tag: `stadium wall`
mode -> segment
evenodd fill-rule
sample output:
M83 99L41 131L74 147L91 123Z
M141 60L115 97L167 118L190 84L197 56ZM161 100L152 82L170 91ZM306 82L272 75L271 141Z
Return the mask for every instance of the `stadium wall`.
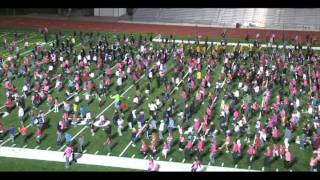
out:
M127 9L125 8L94 8L94 16L100 16L115 17L119 17L125 15L126 15Z

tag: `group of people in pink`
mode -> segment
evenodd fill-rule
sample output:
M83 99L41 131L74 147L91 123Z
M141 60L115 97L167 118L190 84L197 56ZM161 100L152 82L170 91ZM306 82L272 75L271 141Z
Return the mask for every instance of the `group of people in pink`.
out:
M210 43L207 38L204 44L200 45L200 38L196 37L195 44L191 45L189 39L180 44L176 43L173 36L163 38L163 42L155 43L141 35L137 38L132 35L122 37L118 35L112 40L103 35L90 33L75 33L63 40L61 33L57 34L53 45L48 48L39 45L33 49L30 55L23 57L12 56L1 65L1 72L6 98L4 104L8 112L17 107L22 109L20 114L21 126L25 127L26 100L30 100L33 107L32 111L37 111L44 102L53 113L58 113L63 109L61 119L57 120L57 145L62 147L65 134L70 127L79 125L83 122L89 127L93 137L98 128L102 128L106 134L106 152L112 154L112 127L117 128L117 136L122 136L122 132L127 123L131 132L131 144L145 156L150 155L152 159L158 155L166 159L175 151L179 151L186 161L196 158L191 170L196 171L205 157L211 165L216 165L218 154L231 155L235 166L246 156L248 168L254 163L263 159L264 166L271 166L272 162L282 161L286 169L291 169L300 154L293 154L293 148L302 148L301 153L311 150L310 171L316 171L320 160L320 124L319 120L320 104L319 100L320 77L319 58L312 48L313 41L309 39L304 43L308 48L303 50L299 36L288 43L294 47L261 48L262 39L257 34L252 45L246 49L238 43L230 52L224 37L219 44ZM90 107L96 99L101 109L105 104L114 101L114 114L101 114L96 119ZM126 82L133 83L135 94L132 99L122 98ZM45 123L45 117L32 112L42 136L45 132L41 123ZM70 143L66 150L66 167L69 167L70 159L75 143ZM21 79L24 83L22 89L16 89L14 82ZM272 34L266 43L275 44L276 37ZM63 93L64 97L52 96L54 91ZM148 113L143 111L144 98L147 102ZM164 91L155 97L151 96L157 89ZM42 29L47 42L49 30ZM82 41L79 50L75 47L78 40ZM156 80L156 88L151 84ZM178 141L178 148L173 144ZM110 90L115 86L116 92ZM38 116L42 118L40 125ZM207 150L210 156L205 156ZM140 139L140 146L136 146Z

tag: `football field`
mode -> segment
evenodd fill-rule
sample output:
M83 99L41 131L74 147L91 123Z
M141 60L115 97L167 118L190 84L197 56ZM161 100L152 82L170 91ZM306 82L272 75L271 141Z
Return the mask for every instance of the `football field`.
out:
M92 102L88 104L85 98L86 91L82 88L79 92L73 91L71 95L65 97L68 79L64 80L65 87L60 91L54 88L58 75L63 73L60 64L49 76L51 85L50 94L60 102L59 112L54 112L50 109L46 100L42 101L37 108L32 105L31 96L25 97L25 111L24 124L29 130L26 143L24 143L22 137L16 131L16 142L12 143L7 132L3 137L0 146L20 148L59 151L62 159L66 143L64 142L61 146L56 144L57 134L57 126L63 114L63 100L67 101L71 104L75 103L75 97L80 97L80 106L85 106L96 123L103 114L112 124L112 153L108 156L144 159L150 158L140 153L141 140L143 139L150 145L151 138L147 136L148 126L144 126L139 134L135 148L131 143L131 130L128 126L127 120L133 105L133 99L136 94L136 84L140 85L141 97L137 112L144 111L146 120L150 119L148 104L154 101L166 91L164 83L158 88L155 76L151 80L151 89L149 94L145 93L149 79L144 71L135 82L130 75L124 80L120 91L121 99L127 104L127 108L123 111L125 124L122 137L117 134L117 127L112 123L112 118L115 111L115 101L109 97L117 94L115 68L122 59L116 58L110 62L113 71L112 83L102 98L101 107L97 98L92 95ZM87 53L90 49L90 42L93 47L106 38L110 44L114 43L118 35L122 40L124 33L103 32L93 32L92 37L84 31L81 38L78 30L62 30L53 29L49 31L48 43L44 42L43 35L35 28L14 28L0 27L0 34L1 40L5 37L9 43L16 39L20 57L17 64L23 64L23 57L31 57L35 45L42 49L49 51L52 47L57 33L61 42L71 41L71 37L75 38L74 49L77 53L68 55L62 51L61 56L68 57L72 71L77 71L77 56L83 48ZM283 161L275 160L268 166L264 166L264 153L266 146L274 146L269 140L258 152L258 156L253 162L251 170L276 171L309 171L309 159L312 155L312 148L309 144L305 149L301 149L295 141L296 137L301 135L303 123L309 121L306 105L309 101L306 95L298 94L301 106L299 110L300 116L299 128L293 131L293 141L289 144L294 159L292 165L289 169L284 168ZM182 90L188 86L188 66L184 64L182 75L178 82L174 84L168 92L168 98L159 111L159 119L161 121L163 112L168 109L172 100L176 99L176 109L173 117L177 125L179 124L185 130L192 126L196 117L202 118L206 113L209 101L207 95L186 123L180 123L178 114L184 110L183 101L181 97ZM226 103L232 100L224 97L231 92L235 92L243 80L238 78L228 81L223 71L223 59L218 59L215 67L211 75L210 84L207 91L216 94L212 116L212 120L219 128L220 107L223 98ZM71 134L73 142L77 148L78 138L83 134L85 143L84 154L108 155L105 143L106 139L105 127L98 127L93 136L88 126L80 124L71 126L65 131ZM65 171L64 163L0 157L0 171L12 170L17 171L24 170ZM246 136L242 135L240 139L243 146L243 152L236 166L233 162L232 153L226 153L224 149L219 152L216 158L215 166L248 169L247 160L247 151L248 145ZM163 140L159 140L155 156L156 160L184 163L192 163L193 160L189 161L185 159L183 151L179 151L179 128L173 128L173 146L166 159L161 155ZM43 111L45 118L44 134L39 145L36 140L36 125L31 124L31 112L38 114ZM18 117L18 110L16 106L12 111L3 115L0 119L5 128L13 127L17 129L21 126ZM130 171L132 170L89 165L73 164L69 170L76 171ZM172 43L168 43L169 56L165 73L166 78L170 80L174 77L175 64ZM95 63L91 63L87 70L94 75L89 78L97 88L100 81L99 75L103 73L106 67L104 63L102 70L98 70ZM289 95L289 86L282 87L279 83L273 85L269 105L274 103L279 92ZM265 124L272 114L270 110L268 114L251 113L249 124L254 131L257 118ZM0 93L0 112L6 112L6 92L3 84L8 78L4 75L0 77L1 82ZM209 165L210 138L208 137L205 142L202 164ZM20 95L25 81L23 77L14 74L13 83ZM2 69L7 62L7 57L16 53L3 48L1 43L0 55L4 60ZM209 55L202 57L202 75L206 75ZM243 65L248 67L252 64L259 64L259 62L249 58L245 60L240 60ZM264 94L260 93L252 99L262 106ZM235 107L241 110L242 102L248 97L243 93ZM224 138L224 133L217 133L218 146L222 146ZM143 40L155 40L156 36L149 34L141 34ZM190 104L198 91L191 91L186 103ZM162 42L151 42L154 48L164 48ZM288 70L286 74L290 82L294 77L292 72ZM221 90L215 91L217 81L222 84ZM229 40L237 44L237 41L245 42L244 40L234 38ZM39 63L42 70L49 67L44 63ZM284 137L284 128L280 127L280 137ZM175 39L186 40L185 36L176 36ZM228 46L225 50L232 52L234 46ZM140 33L133 33L136 40L140 37ZM210 41L217 41L220 37L211 37ZM26 35L30 46L25 47ZM209 43L208 52L211 52L213 47ZM262 48L261 51L272 52L267 48ZM139 54L136 49L132 49L135 55ZM133 126L138 130L138 125L134 122ZM278 144L282 144L284 139L280 139ZM186 45L191 46L196 50L196 45ZM185 47L185 55L189 48ZM166 130L164 138L169 134ZM246 52L249 47L243 47ZM14 37L16 31L18 36ZM186 54L185 60L189 58ZM201 88L198 82L197 87ZM306 91L311 87L307 86ZM231 129L235 128L230 124ZM124 34L128 37L129 33Z

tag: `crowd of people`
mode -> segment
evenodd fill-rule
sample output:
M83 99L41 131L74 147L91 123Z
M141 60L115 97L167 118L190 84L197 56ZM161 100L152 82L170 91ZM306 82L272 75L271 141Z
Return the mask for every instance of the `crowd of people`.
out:
M17 106L20 127L17 129L27 143L28 126L26 126L26 100L31 100L33 108L30 114L31 122L36 128L36 142L41 144L46 122L45 113L37 109L44 101L52 113L59 113L63 105L62 117L57 122L57 145L61 147L66 139L67 146L65 150L66 167L69 167L73 153L74 144L68 130L71 126L76 126L83 122L89 127L93 137L98 128L102 128L106 135L106 153L112 154L112 127L117 128L117 136L123 136L124 127L128 125L131 135L131 144L145 156L150 155L152 161L158 152L166 159L171 152L180 150L183 157L189 161L196 158L191 171L196 171L205 157L205 147L209 145L209 163L216 166L216 158L220 153L226 155L231 154L235 165L246 155L249 169L253 162L264 156L264 166L269 166L274 161L283 161L284 167L288 169L292 166L298 154L293 154L292 148L297 144L302 149L308 148L313 150L310 160L310 171L316 171L320 160L320 124L319 120L320 106L319 98L320 78L319 57L312 47L313 40L308 37L306 42L301 42L298 36L287 44L295 47L274 48L270 46L275 44L276 35L270 35L267 41L269 47L261 48L262 40L258 34L254 39L253 45L247 48L239 44L231 49L223 36L220 44L211 44L207 37L204 44L200 46L201 37L195 37L195 44L190 45L190 37L181 44L175 43L174 36L167 36L159 43L152 43L153 36L116 35L113 39L101 34L75 32L64 40L61 33L57 33L51 47L37 46L33 49L31 54L21 58L16 43L9 44L5 37L2 46L12 54L6 59L1 58L0 74L2 78L6 96L5 107L9 113ZM103 114L95 120L89 106L97 99L100 110L104 105L103 101L114 102L114 114ZM134 85L135 94L131 103L121 97L127 80ZM82 134L77 140L79 154L84 151L84 138ZM23 90L18 90L12 82L20 78L24 81ZM7 131L14 144L16 127L8 127ZM151 97L156 88L163 91L159 96ZM62 92L64 97L53 97L52 91ZM48 41L48 29L42 29L46 43ZM0 124L0 139L5 131L4 124ZM76 47L77 40L81 42L79 52ZM302 43L307 44L307 50L302 50ZM147 106L149 112L142 111L142 106ZM174 141L178 141L178 149L174 149ZM144 85L138 81L145 77ZM171 95L175 91L179 92L178 96ZM152 87L152 81L156 81L156 87ZM84 92L84 98L80 97L80 92ZM139 139L141 140L140 146L136 147ZM148 98L148 102L144 103L144 98ZM94 121L100 121L97 126ZM116 90L112 91L113 86Z

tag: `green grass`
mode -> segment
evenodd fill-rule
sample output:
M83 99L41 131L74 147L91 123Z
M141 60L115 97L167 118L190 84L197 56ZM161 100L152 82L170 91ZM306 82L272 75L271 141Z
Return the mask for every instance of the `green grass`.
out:
M45 132L45 137L40 145L39 149L46 149L52 146L51 150L57 150L61 147L57 147L55 142L56 138L56 126L62 115L63 109L60 108L60 112L56 113L50 112L46 118L47 122ZM87 153L92 154L99 150L98 154L106 154L106 150L103 144L105 140L105 134L100 127L93 137L88 128L81 133L85 136L86 147ZM308 169L309 158L312 153L310 146L305 150L300 150L296 144L292 143L290 147L296 162L291 168L295 171L303 171ZM130 141L130 137L131 131L126 127L122 137L118 137L116 128L113 126L112 132L114 144L112 150L112 155L117 156L120 154ZM87 108L92 114L93 118L113 102L108 96L115 94L115 82L108 91L103 107L99 110L97 99ZM147 104L164 90L163 84L158 90L155 79L152 82L152 93L143 100L138 111L143 110L148 117L148 109ZM183 152L178 151L178 147L179 135L176 129L173 134L175 138L173 147L174 151L168 155L167 160L172 158L174 162L181 162L184 158ZM13 126L18 127L17 112L17 107L9 115L1 120L6 128ZM182 111L181 100L180 96L182 88L186 84L182 84L179 89L170 96L170 99L161 110L160 117L162 119L162 113L168 106L171 98L176 98L178 106L177 112ZM226 91L225 87L223 91L219 92L215 107L214 108L213 120L218 127L218 122L221 100ZM216 158L218 166L223 162L226 167L233 167L232 159L232 155L224 153ZM56 163L36 161L40 163L48 163L47 166L42 165L44 167L48 167L48 169L41 169L41 166L34 169L58 171L64 168L63 163ZM206 110L208 100L206 99L197 112L192 117L190 121L183 126L187 127L192 125L193 118L203 116ZM27 33L35 33L38 31L32 28L20 29L10 28L0 28L0 32L18 32L22 34ZM124 154L125 157L131 157L134 153L137 158L145 158L139 153L140 143L138 139L136 148L130 147ZM219 74L224 75L220 73L222 67L219 62L213 74L212 73L211 87L208 91L213 91ZM39 145L35 141L35 127L28 128L31 135L27 142L29 148L34 148ZM135 92L135 87L133 87L122 97L130 107ZM282 162L279 160L271 164L270 168L265 169L269 171L275 171L275 169L284 170ZM254 161L252 168L260 170L263 165L263 157ZM103 113L109 120L111 120L114 109L113 105ZM68 130L73 136L83 129L82 125L77 127L72 127ZM14 79L14 83L20 92L23 84L23 78ZM239 162L239 168L247 168L246 163L246 152ZM171 57L167 65L169 69L167 75L170 79L173 74L170 70L174 65ZM133 83L130 76L124 83L123 90L130 88ZM60 101L64 99L63 93L65 89L60 93L53 89L53 97L58 97ZM43 41L43 37L37 33L36 36L30 39L30 43L34 43L39 41ZM0 97L1 107L4 103L5 99L3 85L0 88L1 95ZM46 103L42 103L38 109L46 113L49 109ZM160 156L160 160L164 160L160 153L162 148L162 141L160 141L157 151L156 157ZM145 88L147 78L145 76L139 83L142 90ZM272 104L275 100L275 97L280 88L275 87L271 101ZM255 123L253 120L259 116L256 114L251 117L250 124L253 130ZM11 166L14 170L28 169L28 166L20 166ZM17 147L21 147L24 145L19 135L17 138ZM30 111L32 108L30 97L27 98L26 105ZM63 35L68 36L72 34L74 30L63 30ZM205 153L202 164L208 164L208 158L209 154ZM106 33L111 40L115 34L119 34L122 39L122 33ZM1 48L0 51L0 56L6 57L9 54ZM240 81L236 80L231 83L234 91ZM223 135L219 133L218 138L218 144L221 146ZM101 170L97 166L90 166L89 171ZM10 158L5 158L2 164L10 164ZM82 165L77 166L70 170L83 170ZM55 39L53 33L55 30L50 31L50 41ZM260 104L262 100L261 93L255 100ZM306 122L306 116L302 114L300 123ZM294 138L302 132L299 129L293 133ZM125 123L130 112L130 108L125 113ZM24 42L18 44L21 52L26 51L22 49ZM308 100L302 95L301 104L303 104ZM13 40L13 34L8 34L8 40ZM207 143L205 149L208 153L210 143ZM31 164L38 164L30 160L25 161ZM176 36L176 39L183 39L186 37ZM253 63L258 63L250 59L248 64ZM12 145L10 141L4 145L8 146ZM30 118L28 118L26 124L30 124ZM288 76L292 78L291 72L288 72ZM82 91L79 96L84 99ZM77 45L80 41L77 37L76 43ZM94 81L97 86L98 81L96 78ZM56 72L62 72L59 67ZM190 96L195 97L195 91ZM5 167L0 167L1 170L6 170ZM23 56L30 55L30 51ZM205 67L201 73L205 74ZM12 164L17 160L12 159ZM91 66L92 72L95 66ZM262 117L264 123L266 118ZM138 33L133 34L138 37ZM77 52L79 52L79 47L77 47ZM241 104L237 104L238 109ZM85 104L84 100L80 103ZM244 137L240 138L243 142ZM49 44L44 46L48 48ZM29 49L34 48L31 45ZM245 146L244 153L247 150ZM237 38L232 40L238 41ZM205 61L203 66L206 67ZM184 71L188 71L185 67ZM113 77L113 82L116 80ZM192 102L189 99L188 103ZM259 155L262 156L262 151Z
M134 172L138 170L120 168L108 167L100 166L88 165L78 164L74 164L67 169L65 167L65 163L61 162L54 162L35 160L24 159L12 158L0 157L1 164L0 165L0 171L20 172L41 171L67 171L65 172L74 171L79 171L83 172L87 171L108 172Z

